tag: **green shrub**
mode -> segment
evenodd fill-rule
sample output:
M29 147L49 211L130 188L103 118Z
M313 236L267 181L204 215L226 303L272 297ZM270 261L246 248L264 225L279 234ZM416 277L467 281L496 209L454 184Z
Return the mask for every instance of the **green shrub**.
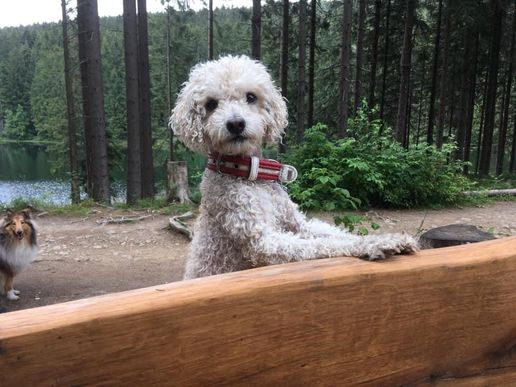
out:
M305 209L341 210L350 208L376 206L405 208L454 204L460 200L461 194L469 185L468 180L460 174L463 163L450 160L454 150L453 145L445 145L440 151L434 146L420 145L406 150L393 139L391 129L387 128L381 129L381 121L369 119L368 113L361 111L354 119L349 121L348 137L344 139L334 139L326 125L318 124L306 132L304 142L291 149L286 156L288 162L296 166L299 172L299 179L290 186L292 197Z

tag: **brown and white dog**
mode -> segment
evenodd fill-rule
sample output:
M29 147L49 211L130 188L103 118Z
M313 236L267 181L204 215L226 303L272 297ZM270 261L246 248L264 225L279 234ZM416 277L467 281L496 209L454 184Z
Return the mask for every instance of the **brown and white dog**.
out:
M0 289L6 296L10 300L18 300L20 291L13 289L13 280L16 275L29 266L36 256L37 250L37 234L36 227L30 216L30 210L26 209L18 212L7 210L4 218L0 222L0 273L4 280L3 288Z

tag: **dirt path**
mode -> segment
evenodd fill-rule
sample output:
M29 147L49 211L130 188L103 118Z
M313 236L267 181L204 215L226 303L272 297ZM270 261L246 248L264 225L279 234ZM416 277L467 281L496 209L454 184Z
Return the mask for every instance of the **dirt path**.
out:
M133 223L99 225L98 221L108 216L119 216L123 213L111 213L106 210L95 210L87 219L64 217L43 217L38 220L40 251L37 259L32 266L16 278L16 287L22 292L20 301L10 302L0 295L0 305L11 311L40 306L98 295L177 281L182 278L184 260L187 254L188 242L184 236L167 231L168 217L164 215L143 213L150 216L141 221ZM379 232L406 231L415 235L423 221L423 229L454 223L464 223L473 224L494 233L497 237L516 235L516 202L501 202L490 205L460 209L399 211L391 210L374 210L367 213L371 220L380 225ZM332 214L316 214L321 218L332 221Z

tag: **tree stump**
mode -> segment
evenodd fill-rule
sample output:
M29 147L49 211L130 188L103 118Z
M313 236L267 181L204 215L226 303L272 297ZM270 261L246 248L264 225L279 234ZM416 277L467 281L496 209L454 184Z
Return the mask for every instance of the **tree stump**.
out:
M488 240L497 239L491 234L483 231L472 225L462 224L453 224L431 229L422 234L419 240L422 249L438 248L479 242Z
M187 165L185 161L172 161L168 162L167 169L168 174L167 197L168 202L176 201L182 203L189 203L191 202L188 196L188 174Z

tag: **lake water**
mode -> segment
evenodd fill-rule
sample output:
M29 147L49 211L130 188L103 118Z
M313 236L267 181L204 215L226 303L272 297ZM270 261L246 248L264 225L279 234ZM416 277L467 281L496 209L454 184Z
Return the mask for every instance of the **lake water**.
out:
M65 204L70 203L70 182L63 176L52 174L47 155L44 147L31 145L5 144L0 144L0 204L7 204L16 198L21 198L29 200L38 199L57 204Z
M71 203L70 196L70 181L65 176L52 173L45 147L26 144L0 144L0 207L10 203L14 199L20 198L29 201L36 199L55 204L67 204ZM80 195L85 197L84 192Z

